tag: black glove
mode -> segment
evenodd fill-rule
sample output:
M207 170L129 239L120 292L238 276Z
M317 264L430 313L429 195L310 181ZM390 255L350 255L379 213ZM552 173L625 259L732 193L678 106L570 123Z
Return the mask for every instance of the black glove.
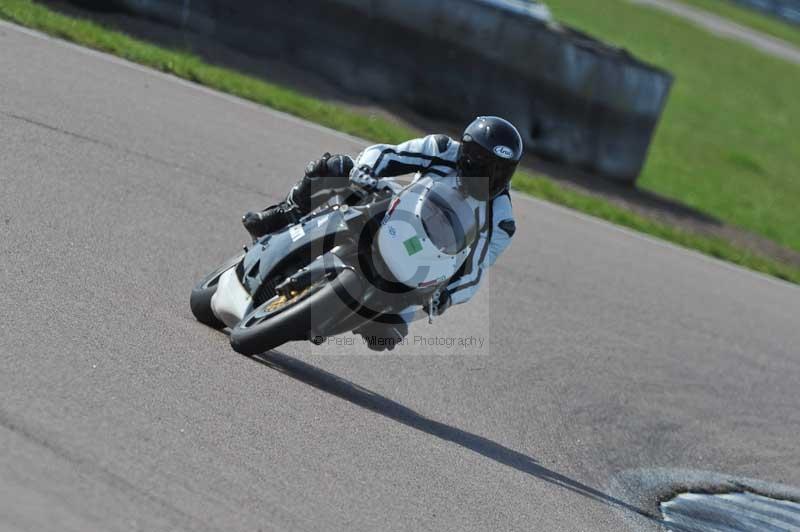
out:
M324 177L328 175L328 161L331 157L330 153L326 152L320 159L309 162L305 170L305 176L310 177Z
M348 178L353 168L353 160L350 156L340 154L332 155L326 152L320 159L308 163L305 172L305 176L310 178L325 177L335 177Z
M408 325L402 321L398 323L381 323L369 321L352 332L355 334L360 334L365 341L368 348L375 351L393 350L397 345L401 344L408 333Z

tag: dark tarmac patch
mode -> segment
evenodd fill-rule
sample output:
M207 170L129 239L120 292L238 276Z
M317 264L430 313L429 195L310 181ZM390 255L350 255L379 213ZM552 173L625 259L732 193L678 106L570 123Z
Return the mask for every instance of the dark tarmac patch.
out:
M749 492L721 494L683 493L670 500L661 503L661 509L667 528L675 532L703 532L708 531L731 532L791 532L800 531L800 504L793 502L759 495Z

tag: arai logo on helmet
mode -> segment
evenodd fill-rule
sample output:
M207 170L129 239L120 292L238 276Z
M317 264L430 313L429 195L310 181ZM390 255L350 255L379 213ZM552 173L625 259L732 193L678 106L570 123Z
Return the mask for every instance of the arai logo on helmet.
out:
M511 159L513 157L514 153L512 149L503 145L499 145L494 148L494 153L500 157L507 159Z

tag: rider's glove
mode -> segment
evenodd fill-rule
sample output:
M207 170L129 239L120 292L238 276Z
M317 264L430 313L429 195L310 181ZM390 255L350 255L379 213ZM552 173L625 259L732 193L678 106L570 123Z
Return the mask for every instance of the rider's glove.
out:
M350 176L350 181L368 192L375 191L378 187L379 180L372 176L372 172L370 168L366 166L362 166L353 170Z
M408 333L408 326L405 322L395 323L386 323L368 322L353 331L354 334L360 334L364 340L368 348L375 351L393 350L397 345L401 344Z
M326 152L320 159L309 162L305 170L305 176L310 177L323 177L328 175L328 161L331 157L330 153Z

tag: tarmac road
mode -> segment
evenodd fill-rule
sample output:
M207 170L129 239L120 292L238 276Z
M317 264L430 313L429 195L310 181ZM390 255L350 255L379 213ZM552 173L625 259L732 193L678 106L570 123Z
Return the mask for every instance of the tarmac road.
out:
M494 530L589 531L656 530L658 525L637 515L656 508L652 490L637 490L636 480L656 468L711 471L800 486L800 395L800 289L537 201L514 196L519 232L474 303L452 309L436 325L415 324L409 344L389 355L374 355L361 345L295 343L255 360L232 353L226 337L193 321L187 302L192 283L246 241L238 220L242 212L279 199L309 159L325 150L357 152L363 142L129 64L0 23L0 310L0 530ZM484 346L447 345L460 338L484 339Z

